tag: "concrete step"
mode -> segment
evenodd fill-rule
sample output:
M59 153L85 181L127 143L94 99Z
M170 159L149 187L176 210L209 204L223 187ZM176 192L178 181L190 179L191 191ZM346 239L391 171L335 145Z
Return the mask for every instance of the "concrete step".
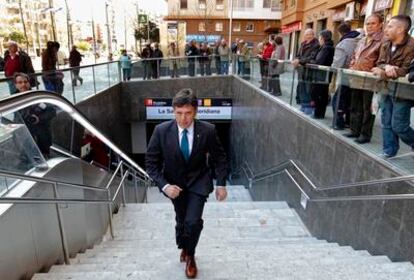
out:
M401 280L414 279L414 266L410 263L392 263L386 256L371 256L367 251L357 251L348 246L343 246L312 238L295 211L289 208L285 202L254 202L248 201L227 203L207 202L204 214L205 225L197 250L196 257L199 270L198 279L239 279L314 280ZM36 274L34 280L91 279L185 279L184 265L178 261L180 251L176 249L174 233L174 212L170 202L166 203L159 203L121 206L119 214L114 217L115 240L109 240L107 235L102 243L71 260L72 266L53 266L48 274ZM243 188L238 188L239 192L245 192Z

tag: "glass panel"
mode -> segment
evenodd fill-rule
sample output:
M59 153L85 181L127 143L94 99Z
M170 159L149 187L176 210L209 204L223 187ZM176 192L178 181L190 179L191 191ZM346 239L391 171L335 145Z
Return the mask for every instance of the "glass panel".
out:
M114 62L109 64L110 72L110 82L111 86L116 84L119 83L119 66L118 62Z
M96 92L98 92L108 88L109 84L108 68L106 64L101 64L103 65L97 65L94 67L95 73L96 88Z
M73 81L75 93L75 95L76 103L80 102L86 98L92 95L94 95L94 83L93 68L92 66L90 67L80 68L72 70L72 74L74 78L77 77L76 81Z
M22 173L26 173L32 170L48 168L45 159L35 141L42 143L48 142L46 132L40 127L47 126L44 120L54 116L48 110L47 106L43 103L40 104L26 108L11 114L1 116L0 129L0 170Z

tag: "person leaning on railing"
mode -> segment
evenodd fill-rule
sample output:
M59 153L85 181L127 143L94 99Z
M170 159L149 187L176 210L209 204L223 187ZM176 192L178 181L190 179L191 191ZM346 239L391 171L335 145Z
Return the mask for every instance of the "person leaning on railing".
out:
M236 51L237 63L238 67L237 70L237 74L242 76L243 78L246 73L245 66L247 61L248 63L250 59L250 52L248 47L244 40L240 40Z
M350 132L344 135L348 137L354 137L356 142L360 144L368 143L371 140L375 117L372 111L373 89L375 84L367 83L365 79L360 79L356 74L355 76L351 75L349 78L349 82L351 89L350 128ZM380 50L383 40L383 19L381 15L377 14L373 14L367 18L364 25L366 36L359 41L356 48L351 61L350 69L358 71L371 72L372 68L375 67L380 54Z
M199 55L199 49L197 48L197 44L195 40L191 40L186 47L185 54L188 58L188 72L189 76L195 76L195 62L196 58L195 57Z
M152 57L152 53L153 51L150 44L146 44L145 48L142 50L141 55L142 62L144 70L143 77L144 80L151 79L152 74L151 67L151 63L149 59Z
M218 49L219 54L220 58L221 68L221 74L226 75L228 75L229 71L229 61L231 52L229 48L225 39L223 39Z
M219 75L221 74L221 62L219 53L219 49L221 41L222 40L217 40L215 43L214 48L214 52L213 50L215 61L216 74Z
M379 58L377 62L377 66L371 71L382 80L396 79L400 77L404 77L407 73L414 56L414 40L408 33L411 28L411 20L409 16L403 15L399 15L391 18L385 28L384 32L387 39L381 46ZM396 155L399 149L399 138L414 150L414 130L410 127L411 113L411 109L414 105L413 99L406 99L396 96L395 87L388 87L389 83L384 83L380 104L382 120L383 148L383 156L387 158Z
M280 76L284 71L284 62L281 60L285 60L285 49L283 45L283 40L281 36L276 36L274 43L274 50L272 53L271 59L269 62L269 77L270 75L269 89L270 93L276 96L281 96L282 94L280 83Z
M331 80L332 74L331 70L312 70L312 83L310 88L311 100L311 104L314 108L314 112L313 117L316 119L323 119L325 116L327 106L329 102L329 84ZM332 63L335 49L334 48L334 44L332 40L332 32L329 30L321 30L319 37L320 48L314 60L311 60L309 63L324 66L330 66Z
M209 47L207 42L202 42L201 45L199 52L199 57L198 59L200 67L200 73L202 76L207 75L211 75L211 51Z
M164 56L162 51L159 49L159 45L158 43L154 43L154 47L153 52L151 57L153 60L151 61L152 67L152 71L153 77L154 79L158 79L160 75L160 69L163 56Z
M337 30L341 37L338 43L335 47L335 52L333 62L331 66L334 68L348 69L350 65L354 51L358 43L363 36L360 32L351 29L351 24L346 22L339 25ZM333 113L336 114L334 129L341 130L345 129L345 125L349 126L350 122L351 89L348 85L342 84L337 84L336 74L334 74L331 84L331 93L333 93L332 104Z

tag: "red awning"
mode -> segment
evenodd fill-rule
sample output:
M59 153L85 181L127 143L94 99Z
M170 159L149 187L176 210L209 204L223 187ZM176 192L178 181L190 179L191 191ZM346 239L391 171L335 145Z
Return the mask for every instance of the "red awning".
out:
M302 28L302 22L296 22L291 24L283 26L282 25L281 32L282 34L286 34L291 33L296 31L300 31Z

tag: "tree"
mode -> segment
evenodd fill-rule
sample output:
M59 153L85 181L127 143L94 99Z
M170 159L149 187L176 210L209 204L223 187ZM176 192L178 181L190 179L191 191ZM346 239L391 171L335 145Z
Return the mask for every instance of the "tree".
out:
M15 41L16 42L20 44L26 42L25 37L25 36L22 32L15 30L11 32L10 32L8 36L9 40Z
M134 36L137 41L144 40L146 41L159 42L160 38L159 29L155 22L151 21L147 22L149 23L142 24L141 22L138 29L138 25L135 21L134 28ZM149 27L149 31L148 33L148 29ZM149 34L149 39L148 37Z
M89 42L85 41L80 41L77 45L77 46L80 50L85 52L90 50L91 48L91 44Z

